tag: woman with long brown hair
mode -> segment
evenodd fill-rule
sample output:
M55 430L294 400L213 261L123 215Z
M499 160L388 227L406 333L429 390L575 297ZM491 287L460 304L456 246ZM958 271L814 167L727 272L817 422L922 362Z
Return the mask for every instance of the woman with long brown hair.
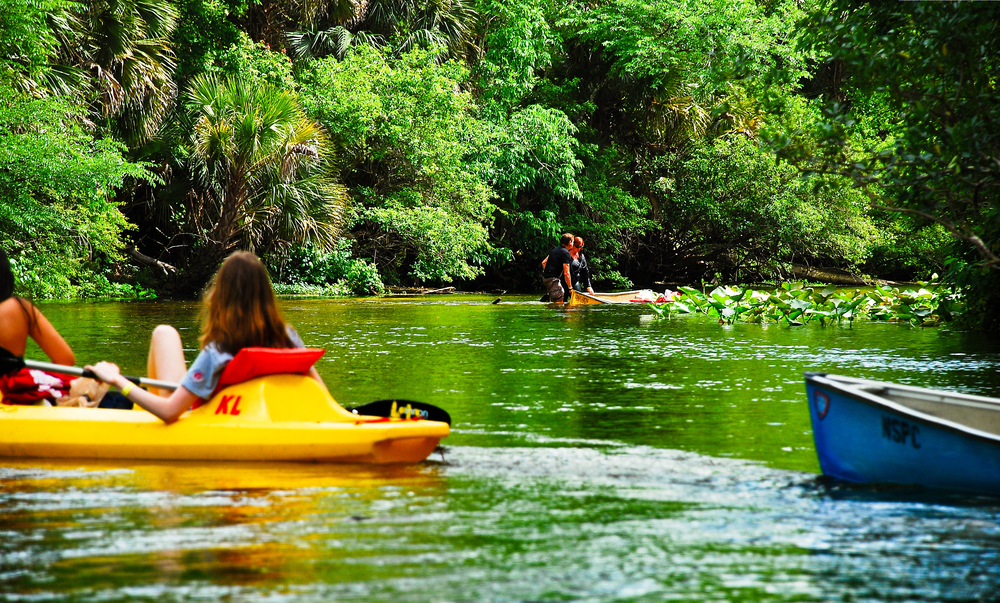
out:
M146 391L133 385L121 375L117 366L109 362L101 362L91 368L101 380L116 386L132 401L168 423L173 422L197 401L210 399L224 369L237 352L246 347L301 348L305 346L295 331L282 318L266 267L253 253L236 251L225 260L204 295L202 313L201 351L189 370L186 366L180 334L170 325L159 325L153 331L147 368L149 378L181 382L175 391ZM314 367L308 374L322 384L322 380Z

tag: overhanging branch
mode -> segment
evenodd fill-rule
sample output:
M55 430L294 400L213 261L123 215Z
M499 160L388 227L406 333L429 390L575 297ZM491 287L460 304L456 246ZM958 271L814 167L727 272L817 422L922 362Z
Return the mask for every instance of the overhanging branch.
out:
M906 208L882 206L876 205L873 201L872 208L892 212L909 214L919 216L940 224L947 229L952 236L969 243L974 246L984 259L984 265L994 269L1000 269L1000 260L977 235L963 233L957 226L946 220L925 212L913 209Z
M177 268L169 264L160 261L139 252L133 246L128 246L125 250L126 254L139 264L162 271L164 275L172 275L178 272Z

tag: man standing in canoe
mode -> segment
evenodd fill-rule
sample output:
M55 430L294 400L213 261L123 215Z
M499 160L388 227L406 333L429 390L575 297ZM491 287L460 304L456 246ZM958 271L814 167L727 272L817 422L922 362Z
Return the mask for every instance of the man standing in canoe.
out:
M574 242L574 235L565 232L560 239L560 246L555 247L542 262L543 272L543 282L549 294L550 302L561 303L572 288L572 280L570 270L572 259L570 250Z

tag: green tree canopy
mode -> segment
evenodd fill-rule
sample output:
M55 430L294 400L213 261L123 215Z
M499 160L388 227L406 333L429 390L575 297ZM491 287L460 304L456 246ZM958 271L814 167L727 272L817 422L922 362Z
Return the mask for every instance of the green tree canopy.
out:
M38 296L55 296L71 294L76 291L74 283L84 264L97 256L118 257L128 225L114 200L114 190L121 186L126 177L149 181L154 178L143 166L125 160L123 144L107 139L95 139L81 127L82 111L63 98L35 98L0 85L0 240L20 268L22 281Z
M353 236L358 238L357 250L375 259L381 269L425 281L449 281L454 278L472 278L482 272L480 265L494 257L488 234L495 207L485 173L489 167L478 159L489 137L485 124L474 116L471 96L460 89L468 71L454 61L438 62L434 54L416 50L397 59L373 47L360 47L341 62L329 57L315 62L303 88L306 109L326 127L338 147L344 180L360 204L355 210Z
M989 271L986 277L973 277L966 267L956 277L980 297L978 314L995 316L1000 305L996 284L1000 283L1000 95L997 87L1000 70L995 57L1000 53L1000 10L995 3L961 2L860 2L835 0L810 16L814 26L804 41L828 58L843 76L832 80L825 90L823 118L800 137L788 136L778 142L781 154L810 170L845 175L869 193L872 205L884 210L911 215L940 225L975 252L975 263ZM884 107L876 121L880 126L874 137L870 133L873 100Z
M940 224L975 248L986 265L1000 269L997 245L1000 240L1000 213L996 212L1000 182L1000 92L997 88L1000 68L994 60L1000 50L1000 9L990 3L948 2L884 3L858 3L845 0L833 3L825 14L814 15L821 25L808 39L828 53L830 60L844 62L848 76L841 84L849 102L829 102L825 119L815 130L820 147L808 157L801 146L788 146L784 153L815 169L842 174L871 189L874 202L891 211L915 214ZM877 95L889 108L882 137L890 137L889 144L857 136L859 122L855 106Z
M17 87L23 91L36 90L40 87L49 69L49 61L58 45L57 39L45 20L49 13L64 13L68 3L61 0L0 0L0 85Z

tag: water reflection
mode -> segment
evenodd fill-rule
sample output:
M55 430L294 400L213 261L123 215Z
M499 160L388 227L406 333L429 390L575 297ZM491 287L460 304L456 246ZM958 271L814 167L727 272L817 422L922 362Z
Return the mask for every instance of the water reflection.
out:
M247 600L315 601L326 600L368 601L680 600L987 600L1000 592L998 500L901 488L861 488L827 484L812 474L772 469L758 463L646 447L541 447L487 448L459 446L447 452L447 462L393 469L264 466L258 471L224 467L144 465L106 468L19 464L0 471L0 512L6 537L0 545L0 591L37 599L70 597L76 600L200 600L207 596Z

